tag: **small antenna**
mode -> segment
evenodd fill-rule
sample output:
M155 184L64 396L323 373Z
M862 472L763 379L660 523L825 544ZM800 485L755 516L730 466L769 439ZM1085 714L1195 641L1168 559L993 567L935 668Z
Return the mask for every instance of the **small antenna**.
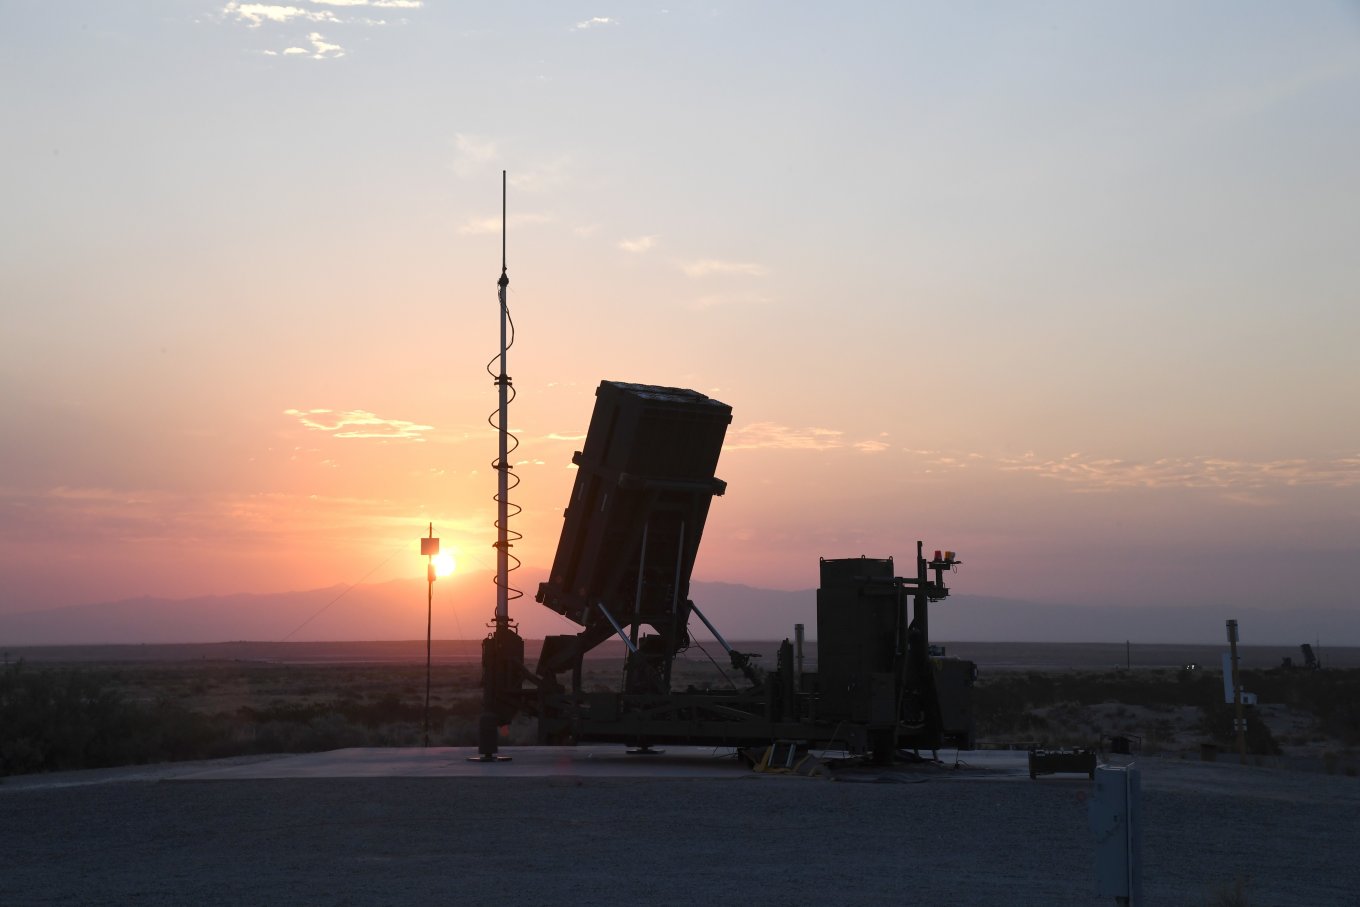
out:
M507 271L507 261L506 248L508 227L507 206L507 171L502 170L502 273L498 281L498 286L500 290L500 303L504 320L507 311L506 306L505 292L509 282ZM504 376L504 359L506 354L505 341L505 333L503 328L502 333L502 348L500 356L502 363L501 372ZM502 411L501 416L503 421L506 415Z

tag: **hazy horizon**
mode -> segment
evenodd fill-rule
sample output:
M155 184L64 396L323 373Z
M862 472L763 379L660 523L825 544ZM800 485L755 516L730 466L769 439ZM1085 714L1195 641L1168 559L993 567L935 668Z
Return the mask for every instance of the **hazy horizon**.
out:
M529 564L549 564L600 379L694 387L734 410L694 579L780 590L815 588L818 557L913 555L915 541L961 553L958 594L1099 610L1121 637L1142 609L1177 606L1198 613L1342 614L1360 601L1360 258L1360 15L1353 4L1035 2L998 6L868 3L845 9L760 1L679 8L462 5L420 0L296 0L290 4L155 0L134 6L76 0L10 5L0 32L0 97L6 113L0 230L0 413L0 617L84 603L310 589L424 576L416 541L430 523L469 572L492 567L495 387L483 368L498 347L501 169L509 170L509 298L518 334L508 364L516 389L518 553Z
M405 578L351 587L339 586L275 593L248 593L181 598L136 597L0 616L0 645L203 644L248 640L267 644L289 642L341 643L424 638L427 588L423 580ZM1129 641L1142 645L1222 645L1225 619L1238 619L1244 644L1294 648L1304 642L1341 646L1360 646L1360 615L1353 610L1186 607L1165 603L1134 607L1058 604L957 593L930 607L932 640L1002 643L1117 644ZM815 589L781 590L700 581L693 584L690 596L726 638L749 640L792 638L794 623L804 623L808 640L817 639ZM475 640L485 635L495 600L485 574L437 581L431 605L432 631L436 639ZM530 595L511 604L511 616L527 639L580 631L577 625L533 601ZM711 645L711 636L695 618L689 627L693 638Z

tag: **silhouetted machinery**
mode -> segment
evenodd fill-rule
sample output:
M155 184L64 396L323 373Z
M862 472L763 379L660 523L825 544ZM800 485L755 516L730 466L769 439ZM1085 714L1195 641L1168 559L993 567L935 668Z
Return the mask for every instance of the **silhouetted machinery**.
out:
M522 648L489 640L482 650L487 711L503 724L518 712L537 716L540 743L619 742L642 748L658 743L746 746L778 742L843 749L889 761L898 749L972 745L971 687L977 672L973 663L933 653L928 634L928 605L949 595L943 577L959 563L950 551L925 558L919 541L911 575L897 576L892 558L823 559L817 601L817 671L802 672L802 652L784 639L772 669L761 670L754 655L734 650L689 597L690 577L712 499L727 487L714 475L732 408L692 390L605 381L600 385L584 448L572 458L578 469L550 576L539 588L535 600L582 626L580 633L546 637L535 669L522 664ZM742 682L729 681L727 689L674 688L673 671L677 657L690 646L691 617L706 625ZM622 641L627 656L619 690L603 691L583 685L583 659L611 637Z
M1317 670L1321 668L1321 664L1313 649L1312 645L1305 643L1300 646L1306 669Z

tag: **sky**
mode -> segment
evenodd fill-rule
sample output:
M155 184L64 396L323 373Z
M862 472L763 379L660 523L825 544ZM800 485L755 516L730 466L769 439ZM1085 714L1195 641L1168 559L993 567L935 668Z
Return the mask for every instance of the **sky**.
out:
M696 388L734 408L719 473L729 492L714 502L694 578L784 589L815 588L818 557L911 555L917 538L963 558L952 588L973 594L1088 606L1353 608L1360 596L1360 254L1360 4L1247 2L480 4L417 0L288 0L281 2L7 0L0 10L0 614L118 598L286 591L423 574L416 538L431 524L467 570L492 567L496 391L484 367L498 349L501 170L508 171L512 408L526 590L551 562L596 386L605 379Z

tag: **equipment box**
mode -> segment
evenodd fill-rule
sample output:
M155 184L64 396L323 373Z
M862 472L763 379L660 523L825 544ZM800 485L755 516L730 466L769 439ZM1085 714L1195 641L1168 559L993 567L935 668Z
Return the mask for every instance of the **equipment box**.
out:
M1028 762L1030 777L1033 779L1042 774L1067 773L1087 774L1089 778L1094 779L1097 763L1096 753L1089 749L1075 748L1073 749L1030 749Z

